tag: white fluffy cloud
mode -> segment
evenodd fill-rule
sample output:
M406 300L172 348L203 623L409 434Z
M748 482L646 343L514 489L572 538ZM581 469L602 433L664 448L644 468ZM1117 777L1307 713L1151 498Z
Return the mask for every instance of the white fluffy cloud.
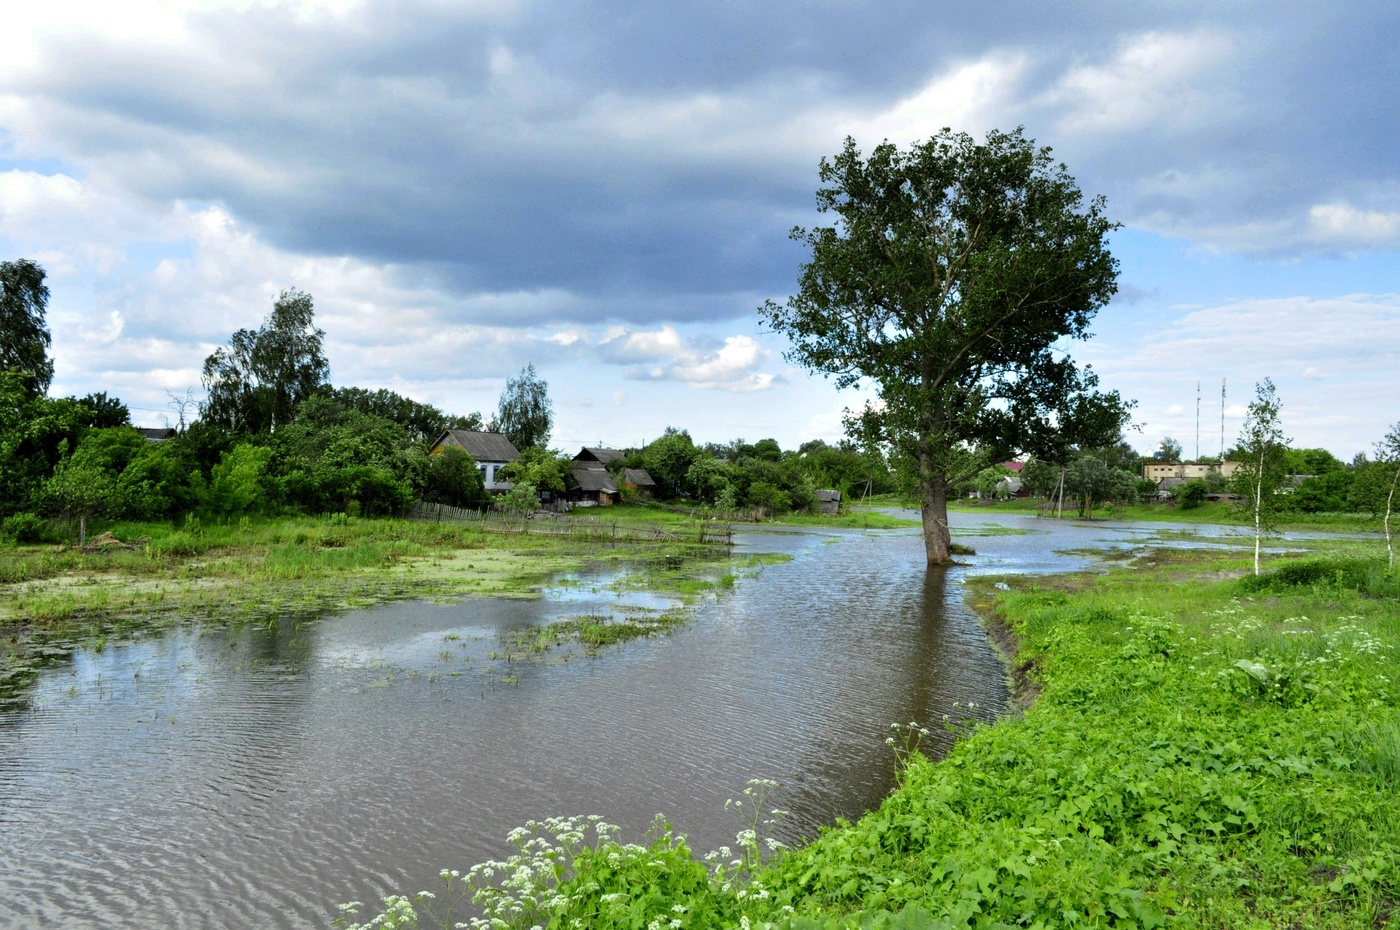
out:
M728 336L718 347L704 347L688 342L673 327L667 326L655 331L630 331L619 328L607 333L598 347L604 360L626 365L625 376L631 380L678 381L694 387L739 392L762 391L774 385L775 375L758 370L770 355L752 337L745 335Z

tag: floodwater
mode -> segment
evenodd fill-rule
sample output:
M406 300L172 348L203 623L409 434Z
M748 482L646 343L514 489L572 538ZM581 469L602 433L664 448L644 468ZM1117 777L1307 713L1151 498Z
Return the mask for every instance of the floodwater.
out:
M335 917L337 903L438 887L437 872L507 854L505 834L528 819L598 813L636 840L661 812L702 852L730 842L743 824L724 807L755 776L781 783L769 803L791 811L775 832L789 843L876 806L892 787L893 757L884 742L892 722L993 719L1007 706L1005 671L964 599L962 578L977 572L1065 571L1087 563L1081 550L1141 546L1162 527L1091 526L1026 518L959 515L965 525L990 520L1023 534L961 535L980 551L959 568L926 572L918 531L821 531L742 534L740 550L790 553L793 561L768 566L697 607L695 622L669 635L629 642L591 658L567 650L527 661L503 661L502 636L565 616L669 606L654 595L619 595L599 577L565 578L538 600L476 598L448 605L409 601L307 621L287 616L264 626L189 626L76 653L41 671L22 703L0 709L0 926L8 928L320 928Z

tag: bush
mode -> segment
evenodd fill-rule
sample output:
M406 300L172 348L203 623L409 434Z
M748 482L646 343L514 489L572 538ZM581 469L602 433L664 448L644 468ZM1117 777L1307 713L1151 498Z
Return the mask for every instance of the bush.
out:
M53 527L49 521L33 513L19 513L5 519L1 527L6 537L18 543L38 543L54 540Z
M1182 510L1198 508L1204 502L1208 490L1205 482L1198 480L1190 480L1176 490L1176 501Z
M1383 560L1332 557L1301 559L1285 562L1278 569L1256 576L1246 576L1240 580L1241 587L1247 592L1274 591L1303 587L1333 587L1338 589L1353 590L1374 596L1394 596L1400 592L1400 580L1389 573Z

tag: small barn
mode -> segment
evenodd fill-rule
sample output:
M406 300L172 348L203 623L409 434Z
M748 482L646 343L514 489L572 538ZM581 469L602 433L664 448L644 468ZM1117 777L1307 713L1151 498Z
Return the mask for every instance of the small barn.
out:
M827 514L838 514L841 508L842 496L840 490L830 489L820 489L815 492L818 501L820 512Z
M512 488L511 483L497 478L497 471L508 463L520 460L520 454L503 433L452 429L443 432L429 449L429 456L440 454L444 448L456 447L466 452L474 459L481 474L487 491L504 493Z
M567 499L584 505L611 506L617 502L619 495L618 488L606 468L601 465L576 460L571 467L571 472L578 486L566 492Z
M622 484L630 490L641 491L654 494L658 485L645 469L637 468L625 468L623 472Z

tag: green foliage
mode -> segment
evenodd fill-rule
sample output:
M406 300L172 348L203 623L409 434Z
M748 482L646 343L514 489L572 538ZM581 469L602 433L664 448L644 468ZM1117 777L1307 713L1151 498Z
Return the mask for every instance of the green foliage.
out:
M371 390L355 387L327 388L321 392L337 406L358 411L395 422L405 430L411 440L418 442L431 442L448 429L483 430L481 414L476 412L463 416L450 416L432 405L418 402L386 389Z
M292 420L296 407L323 387L330 370L322 349L323 332L313 326L314 306L311 295L295 290L284 290L276 301L272 312L258 330L241 329L234 333L228 346L217 349L205 360L202 377L208 396L201 409L202 419L235 433L269 433Z
M73 399L54 399L35 395L28 375L22 371L0 371L0 515L35 509L41 502L42 488L60 459L77 445L88 412Z
M540 504L540 497L538 488L526 481L516 481L507 493L495 498L495 502L500 509L511 512L524 513L536 510Z
M569 457L538 446L527 446L521 453L521 458L500 468L497 473L498 479L530 485L535 489L537 506L539 491L549 491L556 494L564 492L571 481L570 462Z
M85 408L89 413L84 425L94 428L112 428L131 425L128 407L117 398L108 396L105 391L91 393L78 400L78 404Z
M892 460L915 488L924 506L929 562L947 560L946 494L981 468L1023 451L1062 461L1070 443L1097 445L1118 438L1129 408L1116 393L1098 393L1096 376L1063 356L1063 339L1087 338L1089 321L1116 291L1117 264L1106 247L1113 224L1104 217L1101 199L1087 203L1066 170L1020 132L990 132L983 143L946 130L904 151L886 141L864 157L851 138L834 160L820 162L819 211L837 214L837 224L791 233L810 251L795 294L783 306L769 300L759 311L766 323L792 340L790 360L834 377L839 388L870 380L883 402L849 418L848 432L889 443Z
M1180 442L1171 437L1164 437L1153 456L1157 460L1167 463L1177 463L1182 461L1183 450Z
M47 354L52 340L44 319L50 291L44 283L45 271L36 263L26 258L13 261L0 261L0 373L13 373L20 376L20 383L27 398L41 397L46 393L53 377L53 365Z
M504 433L515 448L523 453L527 448L547 446L553 423L552 403L547 394L548 385L535 371L533 364L528 364L517 377L508 379L499 400L497 413L490 430Z
M1174 492L1177 505L1181 510L1188 510L1198 508L1205 502L1208 489L1205 481L1198 479L1192 479L1177 487Z
M220 464L213 469L203 504L204 509L213 514L225 517L265 511L270 505L268 466L274 454L270 448L245 442L237 445L222 456Z
M1020 473L1023 489L1033 497L1048 497L1055 491L1058 486L1062 469L1057 465L1038 459L1031 459L1025 463Z
M1281 404L1272 381L1267 378L1256 386L1256 398L1249 406L1245 422L1241 430L1236 453L1241 464L1231 479L1232 490L1241 497L1241 508L1252 518L1255 532L1254 572L1259 575L1259 551L1262 537L1273 533L1276 528L1276 516L1282 505L1281 489L1287 477L1285 457L1288 440L1284 437L1280 421Z
M1131 473L1118 469L1109 469L1101 459L1086 455L1076 460L1065 472L1065 492L1079 502L1081 516L1090 517L1098 503L1113 500L1123 503L1131 503L1134 498L1136 479Z
M0 526L0 531L8 538L18 543L36 543L52 541L55 537L51 523L37 514L31 513L18 513L4 519Z
M644 467L660 486L664 496L675 496L689 491L686 479L690 468L703 454L695 446L688 432L668 427L663 435L649 444L643 452Z
M1344 469L1325 472L1306 479L1289 495L1288 506L1292 509L1305 513L1333 513L1348 512L1350 493L1356 477L1354 472Z
M1347 466L1327 450L1319 448L1303 449L1288 448L1283 453L1284 466L1289 474L1300 475L1322 476L1345 470Z
M353 500L369 515L397 512L410 505L425 482L430 465L427 455L413 448L403 428L392 421L352 408L344 408L326 396L316 395L298 407L296 418L275 434L271 443L277 454L271 468L281 481L287 501L313 513L346 511Z
M447 445L429 459L422 500L433 503L442 503L461 508L479 508L485 505L489 499L480 470L470 455L458 447Z
M1394 597L1400 594L1400 578L1391 577L1383 560L1357 557L1323 557L1283 561L1275 570L1239 579L1241 588L1245 592L1284 591L1294 588L1305 587L1355 591L1377 597Z

